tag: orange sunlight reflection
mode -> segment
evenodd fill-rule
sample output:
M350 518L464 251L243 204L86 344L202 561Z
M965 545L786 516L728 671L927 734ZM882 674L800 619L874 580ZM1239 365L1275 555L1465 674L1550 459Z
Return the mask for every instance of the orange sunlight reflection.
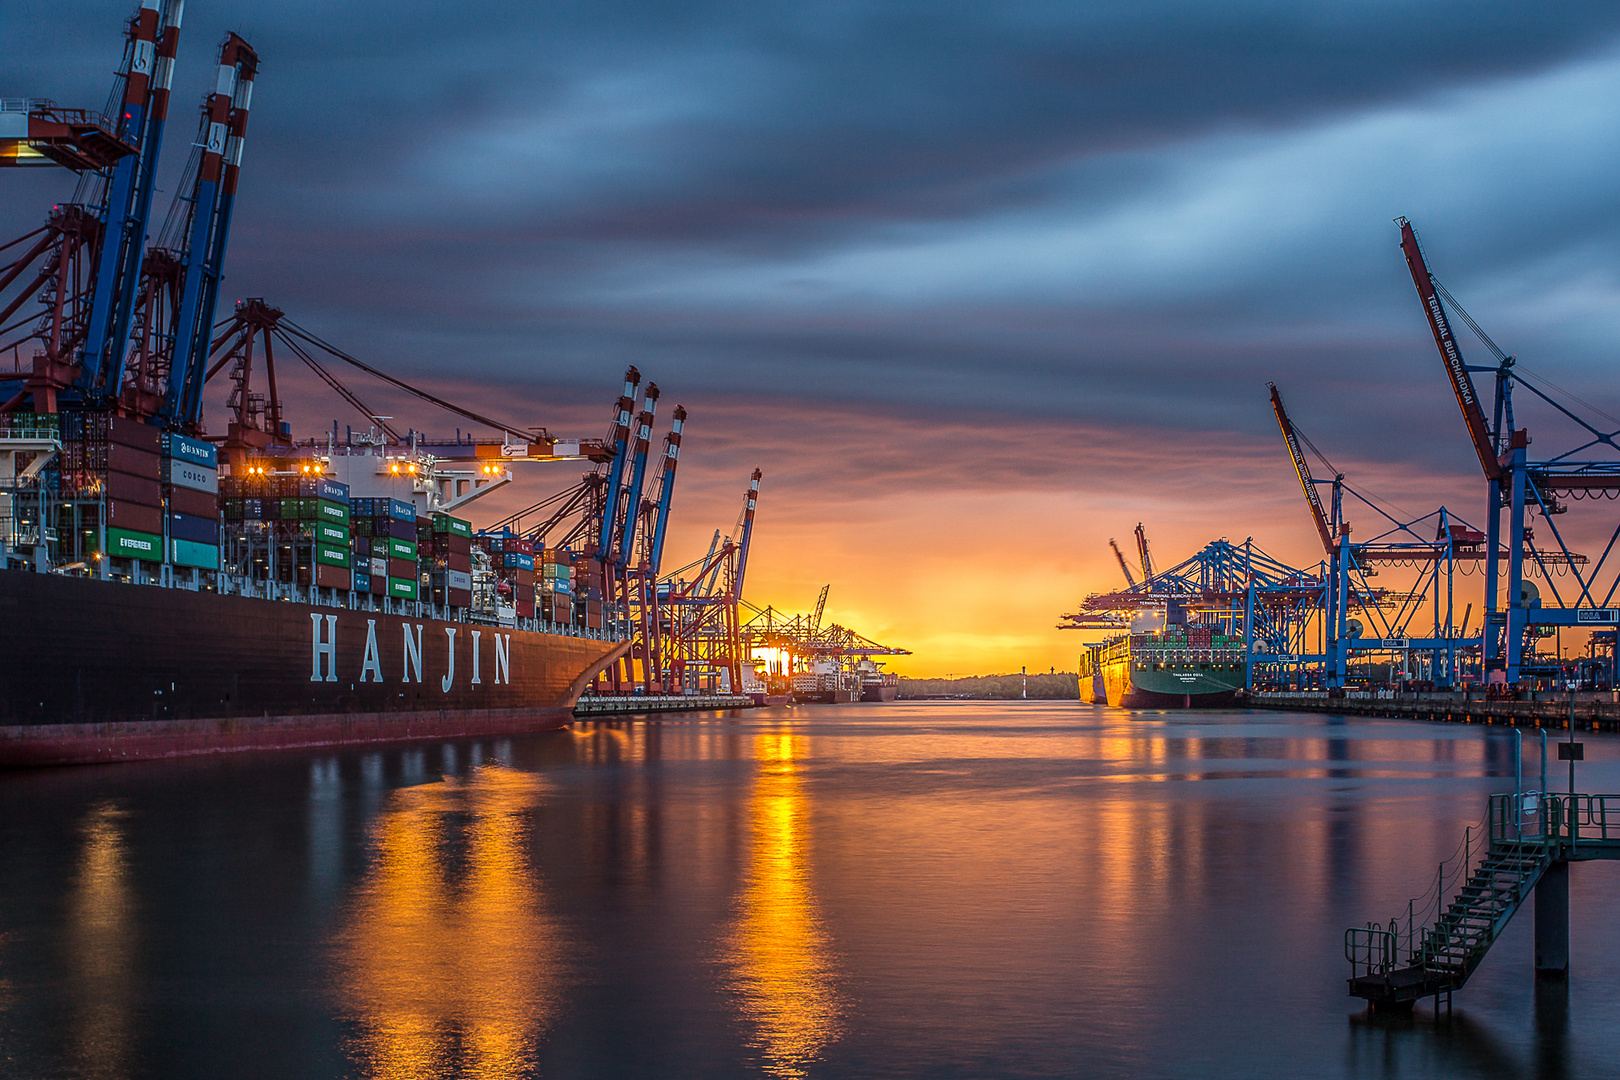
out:
M394 791L372 830L372 870L359 888L337 943L344 1002L361 1027L359 1054L369 1076L385 1080L459 1075L493 1080L530 1075L535 1067L535 1050L554 1005L560 969L558 936L544 911L537 879L526 860L527 816L540 800L540 783L533 775L497 766L483 766L464 779L453 778Z
M760 733L754 745L761 768L751 805L753 832L752 854L737 919L726 941L724 958L732 973L731 989L737 994L744 1017L755 1029L754 1045L763 1052L765 1069L772 1077L801 1078L823 1048L838 1035L842 1006L837 994L830 938L819 920L809 878L805 800L795 768L795 757L804 751L804 738L783 732Z
M74 979L78 984L72 1040L78 1065L76 1075L86 1077L121 1077L127 1075L126 1051L133 1029L132 947L134 943L130 887L122 823L123 811L113 804L105 802L93 808L82 826L83 843L77 880L69 902L70 938Z

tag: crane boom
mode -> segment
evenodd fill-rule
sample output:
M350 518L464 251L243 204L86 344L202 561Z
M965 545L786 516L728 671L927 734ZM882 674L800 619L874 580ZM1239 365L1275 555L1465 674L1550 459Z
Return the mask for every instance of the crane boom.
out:
M631 555L640 512L651 431L660 394L656 383L649 383L643 399L643 408L637 418L632 445L632 466L618 539L618 551L616 561L621 570L627 567Z
M1128 588L1135 588L1136 582L1127 562L1115 540L1111 538L1109 544L1113 551L1126 580Z
M604 511L596 543L596 558L607 562L613 550L614 530L621 493L630 428L641 378L639 370L632 365L625 371L623 392L617 402L607 442L613 448L613 455L607 471L608 481Z
M1446 368L1481 465L1488 479L1498 480L1502 473L1485 415L1467 367L1453 335L1433 280L1410 222L1403 217L1395 219L1401 230L1401 244L1415 285L1426 312L1433 336Z
M120 389L129 326L142 259L155 173L165 121L173 63L178 43L181 7L154 0L143 0L129 27L129 63L126 69L121 118L124 133L140 151L119 161L113 171L106 198L102 254L96 278L91 320L85 339L82 382L90 392L116 398Z
M751 543L751 538L762 471L757 468L751 474L748 489L745 494L745 502L739 541L734 585L732 593L733 598L741 598L744 579Z
M1311 476L1308 463L1302 452L1294 427L1287 413L1275 384L1268 382L1273 410L1292 459L1296 474L1307 500L1313 520L1326 553L1331 556L1335 546L1333 533Z
M1148 543L1142 523L1138 523L1135 530L1135 534L1144 582L1152 578L1154 573Z
M664 457L658 480L659 493L656 505L656 515L653 527L649 560L649 571L655 581L660 568L672 499L682 432L687 415L685 408L677 405L674 411L672 426L665 439Z

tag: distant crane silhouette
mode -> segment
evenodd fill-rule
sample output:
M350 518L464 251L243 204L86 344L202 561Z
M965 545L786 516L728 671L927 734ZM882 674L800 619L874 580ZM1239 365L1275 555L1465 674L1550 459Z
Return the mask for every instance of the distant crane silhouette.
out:
M1115 540L1111 538L1109 544L1113 551L1126 580L1128 588L1134 588L1136 582L1127 562Z

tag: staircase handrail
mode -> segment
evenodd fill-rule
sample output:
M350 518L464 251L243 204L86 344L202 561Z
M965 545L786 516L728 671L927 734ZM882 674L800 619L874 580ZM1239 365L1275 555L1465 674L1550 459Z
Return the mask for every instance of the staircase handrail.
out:
M1352 978L1368 975L1386 975L1396 969L1399 946L1399 925L1393 919L1387 929L1370 922L1364 927L1351 927L1345 931L1344 940L1345 958L1352 964Z

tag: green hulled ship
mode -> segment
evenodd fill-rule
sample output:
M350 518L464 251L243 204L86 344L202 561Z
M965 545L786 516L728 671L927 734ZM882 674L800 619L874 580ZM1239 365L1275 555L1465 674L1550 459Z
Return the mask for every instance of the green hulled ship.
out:
M1154 632L1126 634L1085 649L1079 663L1080 700L1128 708L1192 708L1230 704L1246 682L1246 657L1242 640L1220 632L1212 625L1194 623L1190 625L1171 625Z

